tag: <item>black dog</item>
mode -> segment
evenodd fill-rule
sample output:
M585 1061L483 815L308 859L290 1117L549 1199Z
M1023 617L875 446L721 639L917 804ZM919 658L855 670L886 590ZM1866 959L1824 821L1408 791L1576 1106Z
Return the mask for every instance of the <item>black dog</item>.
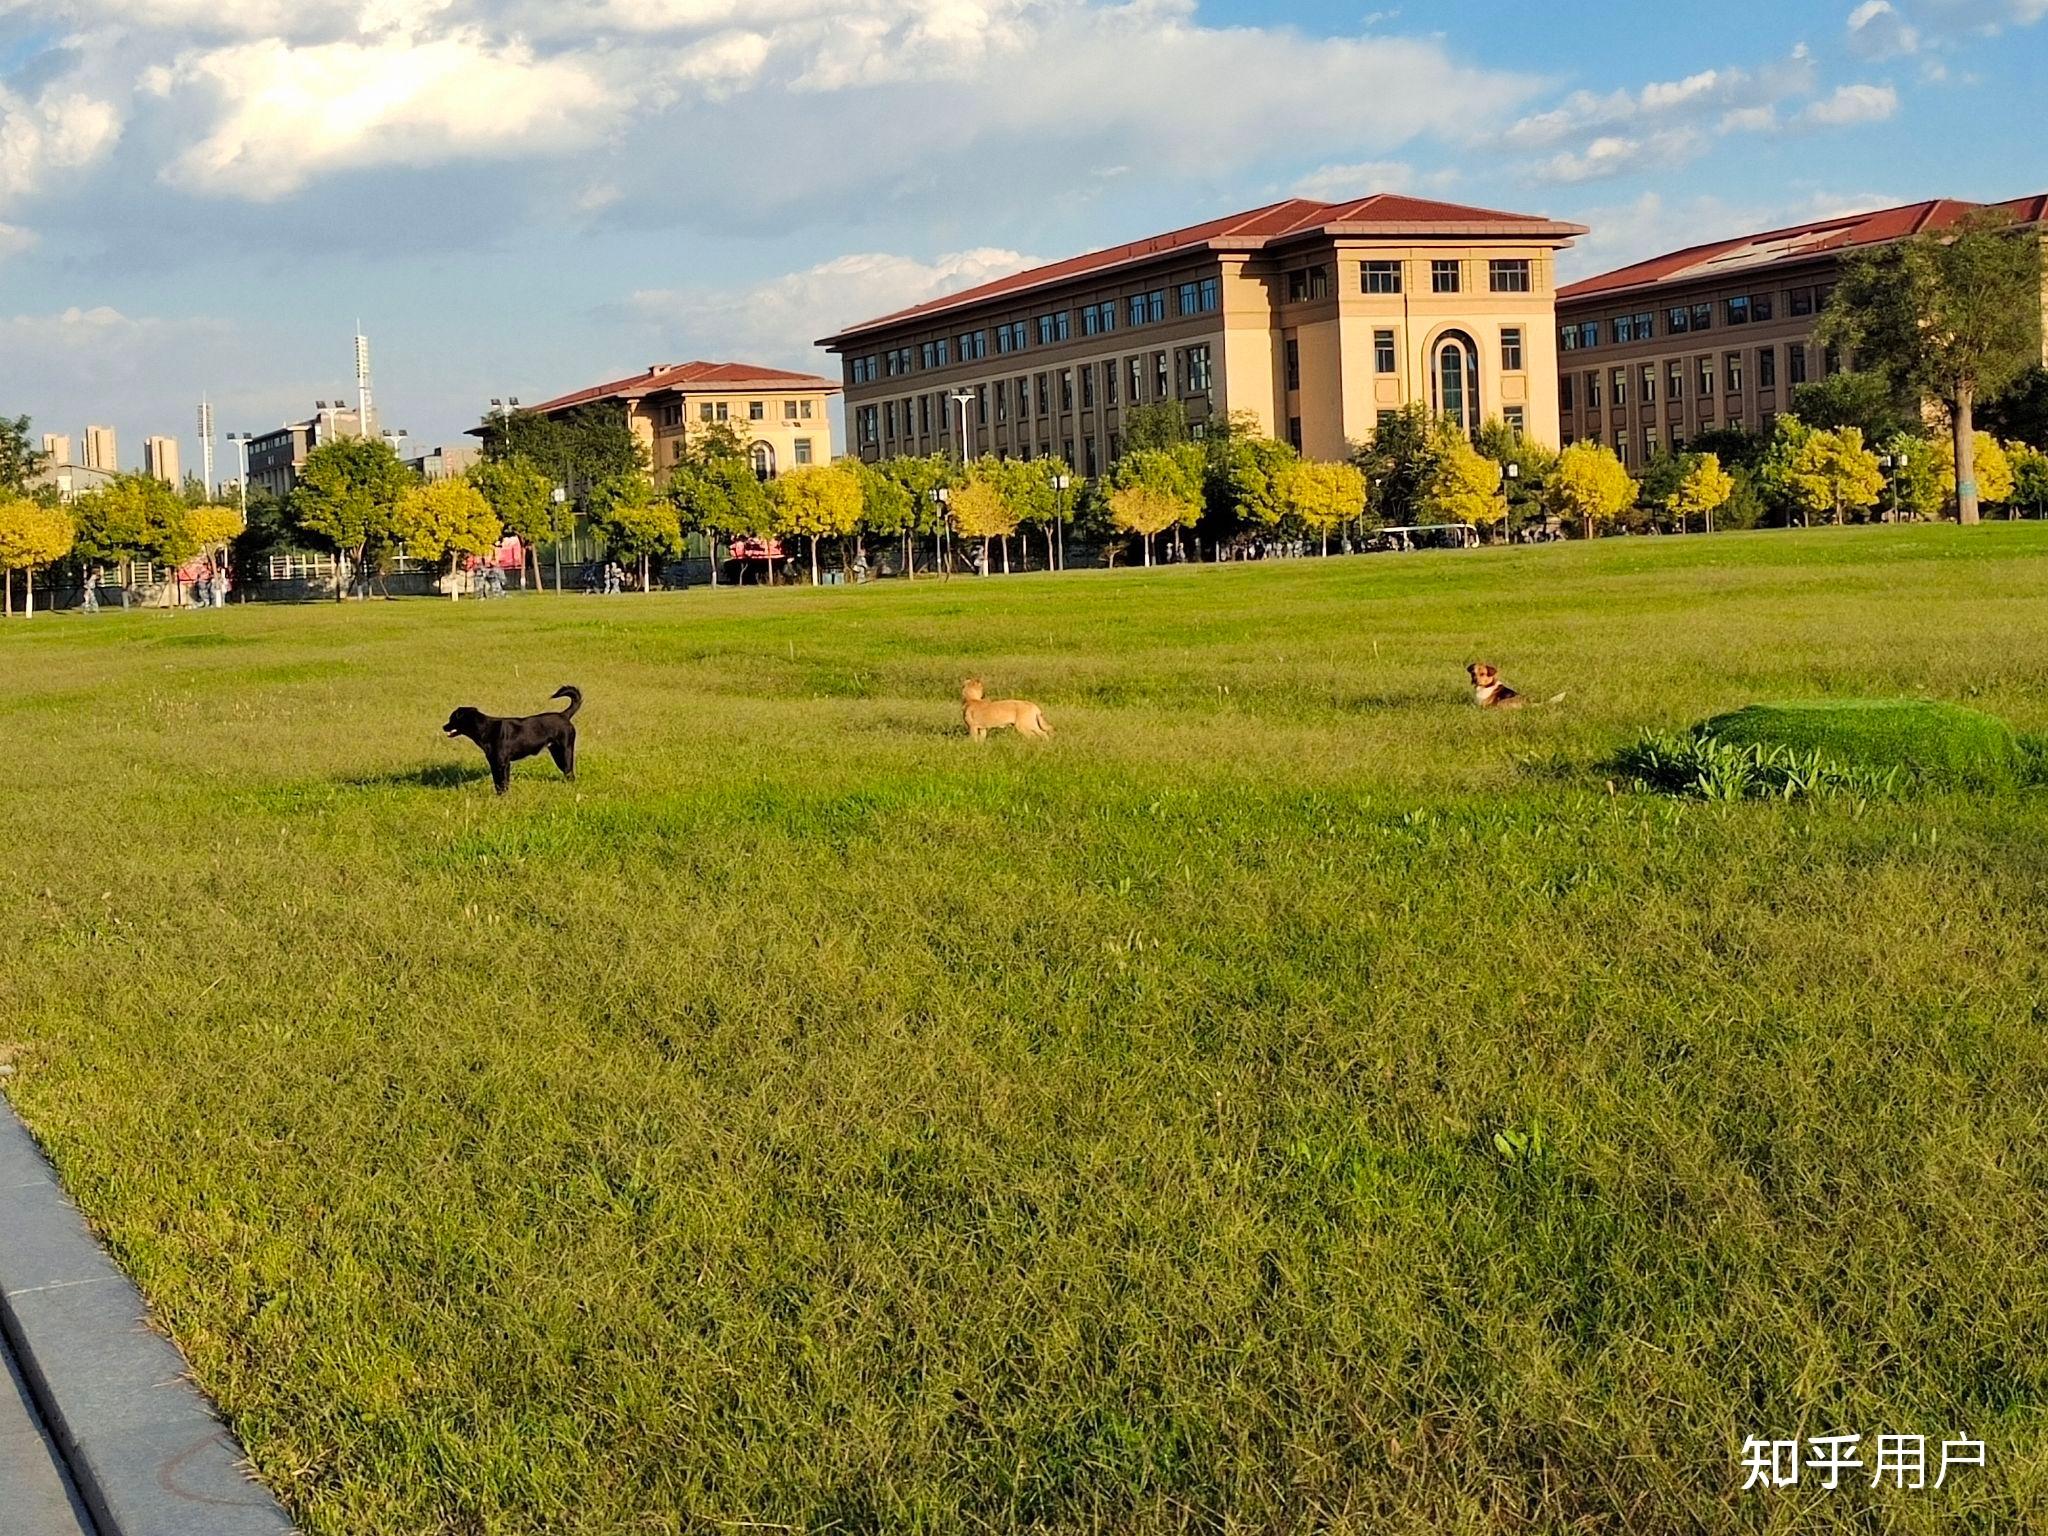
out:
M565 685L550 697L569 699L568 710L521 717L493 717L467 705L454 711L444 726L444 735L469 738L486 754L497 794L503 795L508 790L512 762L547 751L563 774L573 782L576 732L572 722L582 703L580 689Z

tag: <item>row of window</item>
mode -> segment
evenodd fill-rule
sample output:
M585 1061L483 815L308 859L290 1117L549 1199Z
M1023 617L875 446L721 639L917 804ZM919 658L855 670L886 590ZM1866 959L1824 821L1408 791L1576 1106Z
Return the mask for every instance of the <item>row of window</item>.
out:
M1688 373L1692 374L1696 399L1711 397L1716 392L1716 359L1709 353L1689 360L1671 359L1665 364L1664 391L1667 402L1684 399ZM1742 394L1745 382L1745 353L1731 351L1722 356L1719 376L1724 394ZM1636 398L1641 405L1655 405L1658 392L1658 364L1644 363L1635 370ZM1778 383L1777 348L1765 346L1756 353L1756 384L1759 389L1775 389ZM1808 381L1808 347L1795 343L1786 347L1786 384L1797 385ZM1624 407L1629 401L1630 370L1618 367L1608 371L1608 400L1613 407ZM1589 409L1598 409L1601 399L1601 371L1591 369L1584 374L1584 402ZM1564 374L1559 383L1560 409L1569 413L1575 405L1575 375ZM1829 347L1823 357L1824 374L1840 371L1839 352Z
M1207 395L1214 383L1211 346L1199 344L1175 350L1136 355L1101 366L1099 397L1104 406L1117 406L1122 388L1131 404L1144 403L1149 388L1151 400ZM1088 365L1014 379L973 385L973 407L978 423L1010 421L1013 400L1017 419L1028 422L1035 412L1039 418L1051 417L1056 390L1061 413L1094 408L1098 402L1098 368ZM906 436L944 434L950 430L953 397L940 392L859 407L855 416L867 442Z
M1531 263L1526 259L1489 259L1488 264L1488 291L1496 293L1527 293L1533 290ZM1361 263L1360 290L1367 294L1400 294L1403 290L1403 263L1396 260L1368 260ZM1464 262L1456 259L1430 259L1430 292L1438 294L1462 292Z
M1640 431L1641 463L1647 464L1656 457L1660 446L1660 436L1657 426L1645 426ZM1623 428L1617 428L1611 446L1618 459L1625 465L1631 464L1631 438ZM1581 440L1568 428L1560 433L1561 446L1568 447L1578 440L1596 444L1602 441L1601 428L1596 424L1588 428ZM1670 441L1670 452L1681 455L1687 447L1687 437L1674 432ZM1772 431L1776 418L1775 413L1766 411L1760 415L1759 430L1767 435ZM1738 428L1742 423L1739 405L1731 408L1729 426Z
M1092 477L1101 473L1106 464L1114 464L1122 455L1121 433L1109 431L1106 438L1106 454L1099 454L1096 437L1090 435L1081 439L1082 456L1078 464L1075 457L1076 441L1070 436L1059 442L1059 456L1064 463L1078 467L1082 474ZM855 422L856 432L862 444L879 446L882 442L884 406L866 405L857 408ZM1052 458L1054 450L1053 440L1048 437L1039 438L1035 446L1029 437L1020 436L1015 447L1016 456L1027 461L1035 457ZM992 446L997 458L1009 458L1012 451L1007 444L997 443ZM1201 437L1205 431L1201 423L1193 423L1190 429L1194 436ZM905 400L906 416L911 402ZM893 411L894 401L886 405ZM807 457L798 462L809 462Z
M815 401L810 398L792 398L782 401L782 420L790 422L813 419ZM699 402L699 420L705 423L727 422L732 419L732 402L721 400ZM663 429L674 429L683 426L684 408L681 402L671 402L662 407L659 419ZM767 418L767 403L762 400L747 401L747 421L764 422Z
M1731 327L1770 321L1775 313L1775 295L1762 292L1667 307L1662 319L1664 334L1675 335L1702 332L1714 328L1717 312L1723 324ZM1607 339L1617 345L1654 339L1659 331L1656 311L1639 311L1607 318ZM1590 349L1601 345L1601 321L1589 320L1563 324L1558 332L1562 350ZM1809 316L1824 308L1831 290L1830 284L1789 289L1786 294L1788 312L1794 316Z
M1391 329L1376 329L1373 334L1373 371L1377 374L1393 374L1398 372L1396 333ZM1503 372L1519 372L1524 368L1523 335L1520 327L1503 327L1500 333L1501 368ZM1301 388L1299 341L1289 338L1284 345L1285 388L1291 391Z

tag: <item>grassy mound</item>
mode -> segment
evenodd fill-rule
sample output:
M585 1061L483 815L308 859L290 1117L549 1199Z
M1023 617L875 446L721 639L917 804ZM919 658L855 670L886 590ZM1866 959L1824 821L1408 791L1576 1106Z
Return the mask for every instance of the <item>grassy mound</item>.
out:
M1800 756L1814 755L1833 768L1886 775L1897 769L1913 782L1949 787L2010 788L2031 778L2030 759L2019 736L2000 718L1952 704L1912 699L1846 699L1757 704L1706 721L1700 733L1724 745L1782 750Z
M1680 737L1648 736L1620 754L1618 765L1651 789L1712 799L1781 798L1827 794L1893 794L1917 787L2007 790L2042 778L2042 742L2020 736L1999 718L1955 705L1913 699L1852 699L1759 704L1709 719Z

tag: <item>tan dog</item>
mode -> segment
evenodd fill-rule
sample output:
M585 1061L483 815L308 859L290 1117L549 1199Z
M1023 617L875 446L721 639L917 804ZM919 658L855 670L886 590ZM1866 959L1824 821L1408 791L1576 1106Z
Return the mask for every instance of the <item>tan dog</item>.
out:
M1022 735L1048 738L1051 733L1042 711L1036 703L1017 699L986 700L984 696L984 685L979 678L963 681L961 693L964 721L972 739L977 742L984 741L989 730L1013 727Z
M1500 681L1498 670L1493 665L1481 662L1469 665L1467 670L1474 689L1475 702L1482 708L1522 708L1527 701L1517 692ZM1553 704L1562 701L1566 695L1562 691L1542 703Z

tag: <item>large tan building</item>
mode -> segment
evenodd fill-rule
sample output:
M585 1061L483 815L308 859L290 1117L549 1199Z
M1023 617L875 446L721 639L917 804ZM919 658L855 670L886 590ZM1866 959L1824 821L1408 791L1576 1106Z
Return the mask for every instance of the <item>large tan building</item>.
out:
M1060 457L1085 476L1104 472L1122 451L1122 413L1133 406L1179 401L1199 433L1208 422L1242 411L1313 458L1340 459L1391 413L1414 401L1476 426L1497 416L1544 442L1556 442L1554 258L1584 227L1543 218L1385 194L1335 204L1298 198L1037 268L844 329L819 343L843 358L851 448L865 458L962 450L970 456Z
M557 420L590 405L615 404L623 409L630 429L648 450L656 484L662 485L693 439L720 425L737 432L758 475L768 480L791 468L831 461L830 403L840 387L824 377L740 363L696 361L653 365L640 374L573 392L528 409ZM481 436L486 427L471 430Z
M335 402L316 402L315 416L249 437L245 451L249 489L283 499L292 490L311 451L329 441L361 436L358 412Z
M116 431L110 426L88 425L84 439L84 467L113 474L119 471Z
M1563 441L1604 441L1630 466L1638 469L1661 449L1678 450L1705 431L1731 427L1765 432L1789 405L1791 389L1852 363L1817 345L1813 335L1846 253L1952 225L1980 204L1941 199L1736 237L1679 250L1567 285L1557 293L1558 401ZM2040 228L2048 214L2048 194L1994 205L2021 223Z
M181 459L179 444L175 439L154 434L144 439L144 472L157 480L176 487L182 486Z

